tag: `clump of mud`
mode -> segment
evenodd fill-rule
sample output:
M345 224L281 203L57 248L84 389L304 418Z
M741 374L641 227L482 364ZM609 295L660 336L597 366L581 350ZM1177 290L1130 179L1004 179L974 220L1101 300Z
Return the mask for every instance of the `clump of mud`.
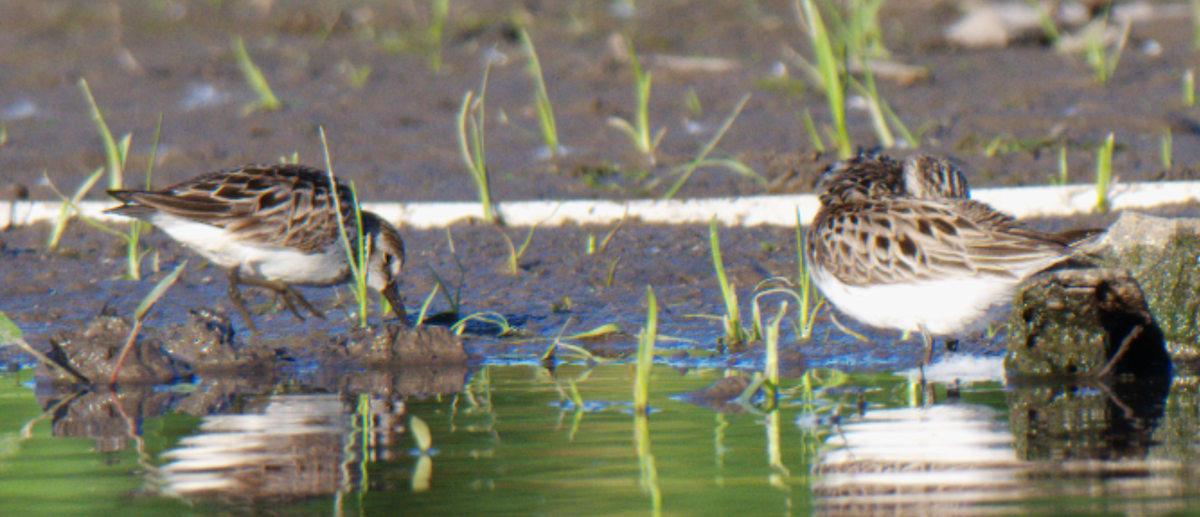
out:
M118 360L134 327L124 318L108 316L99 316L81 327L65 333L60 333L51 339L51 350L48 356L61 367L56 368L46 364L39 364L37 376L53 383L75 383L79 379L71 371L95 383L112 378ZM152 337L135 340L115 380L121 383L156 384L168 383L188 377L191 373L186 365L170 356L163 348L161 341Z
M85 378L92 384L106 383L111 379L120 384L163 384L187 380L195 375L273 378L299 364L314 366L317 371L343 371L347 369L395 365L440 367L424 377L438 378L440 371L452 366L462 368L464 377L468 356L459 337L442 327L419 327L410 329L395 323L356 328L338 335L316 332L280 339L260 340L254 335L243 337L236 334L227 317L211 310L191 310L184 325L160 329L144 327L134 341L119 370L117 363L133 329L130 320L111 316L100 316L71 331L57 334L50 340L51 350L48 355L57 365L39 365L38 378L53 384L74 384ZM409 391L429 392L428 387L418 389L410 386Z

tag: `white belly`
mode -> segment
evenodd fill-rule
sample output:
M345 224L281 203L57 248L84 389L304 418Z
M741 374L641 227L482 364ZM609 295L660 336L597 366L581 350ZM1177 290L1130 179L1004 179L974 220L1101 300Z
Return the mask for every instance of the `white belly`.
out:
M275 280L294 285L326 286L347 282L350 276L345 250L339 246L334 246L322 253L307 255L293 250L243 244L233 238L223 229L213 226L164 215L159 213L149 220L177 241L193 249L210 261L224 268L239 267L240 274L270 280Z
M842 312L863 323L876 327L918 332L922 325L933 335L959 335L983 329L1009 305L1013 291L1019 281L994 277L966 276L943 280L932 280L864 287L846 285L832 275L823 274L814 268L812 278L826 299Z

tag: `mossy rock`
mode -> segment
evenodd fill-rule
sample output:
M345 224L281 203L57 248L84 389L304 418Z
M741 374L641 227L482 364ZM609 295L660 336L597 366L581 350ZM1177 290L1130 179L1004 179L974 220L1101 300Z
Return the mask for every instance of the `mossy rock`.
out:
M1102 244L1107 244L1098 254L1104 265L1128 270L1143 290L1148 308L1161 329L1169 352L1176 367L1182 373L1195 373L1200 365L1200 268L1200 221L1168 219L1127 213L1115 224ZM1125 234L1129 234L1130 238L1121 238Z
M1083 376L1100 374L1126 341L1128 349L1109 372L1115 374L1161 375L1170 371L1170 364L1161 337L1136 281L1125 270L1096 268L1053 271L1037 276L1017 293L1009 320L1010 332L1005 367L1010 376Z

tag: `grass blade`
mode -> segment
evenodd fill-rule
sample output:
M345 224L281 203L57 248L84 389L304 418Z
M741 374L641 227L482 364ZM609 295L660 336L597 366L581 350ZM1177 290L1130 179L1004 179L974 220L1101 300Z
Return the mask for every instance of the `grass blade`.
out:
M63 233L69 220L72 211L78 213L76 208L78 204L104 173L104 168L98 168L92 175L88 177L69 200L58 191L53 185L45 171L43 175L47 182L51 187L60 197L64 202L47 243L48 249L52 251L57 250Z
M253 62L246 49L242 37L234 37L232 43L235 60L248 85L258 97L258 101L247 105L244 109L246 114L260 109L268 111L274 111L281 108L282 104L273 93L260 68Z
M825 26L820 13L813 0L797 0L807 28L813 50L816 55L817 68L821 76L829 109L834 122L835 138L840 158L849 159L853 154L846 126L845 93L840 76L843 67L836 57L832 40Z
M716 217L710 220L710 243L712 260L726 309L725 320L725 333L724 338L727 345L735 345L743 343L745 339L744 332L741 327L740 315L736 293L728 281L723 263L720 247Z
M79 84L88 102L92 117L103 142L109 175L109 189L121 189L123 185L123 168L129 143L129 135L122 142L126 152L122 153L109 129L85 79L81 78Z
M1096 186L1097 200L1095 208L1096 212L1107 212L1110 207L1108 196L1108 192L1112 181L1112 157L1114 145L1114 136L1111 132L1097 152Z
M177 280L187 264L187 260L185 260L170 273L161 280L139 304L135 311L134 316L135 320L144 320L146 314L153 306Z
M635 415L647 415L648 404L649 378L653 364L655 343L657 336L657 303L652 289L647 285L647 321L638 344L636 370L634 390L634 405Z
M746 93L739 101L730 115L720 127L714 136L705 146L692 162L683 167L681 176L662 198L664 200L672 198L687 181L692 173L702 164L707 156L715 147L722 137L739 115L751 95Z
M541 66L536 51L527 32L523 28L520 32L520 41L523 48L529 57L528 66L530 75L535 79L534 101L543 142L548 148L552 157L558 156L561 152L552 105L548 95Z

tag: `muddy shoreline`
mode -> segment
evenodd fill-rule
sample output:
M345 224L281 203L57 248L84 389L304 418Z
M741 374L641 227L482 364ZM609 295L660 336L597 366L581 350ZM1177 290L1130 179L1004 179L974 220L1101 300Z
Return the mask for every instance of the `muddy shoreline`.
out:
M515 330L501 338L501 327L481 321L469 323L463 348L478 362L535 362L559 334L568 336L614 323L621 331L600 338L574 341L602 357L625 357L636 347L636 335L646 319L645 288L650 285L658 298L660 345L671 363L680 366L748 366L761 362L761 346L730 350L720 344L721 323L710 318L724 312L711 260L708 225L653 225L630 221L615 232L604 250L598 247L616 225L537 228L512 275L504 233L519 247L529 234L526 228L499 228L484 224L459 224L436 230L401 229L410 253L402 289L413 319L440 278L461 305L457 318L444 313L451 308L445 293L435 294L427 313L435 324L447 326L470 314L492 312L502 315ZM326 312L327 318L300 322L279 306L255 318L262 335L249 333L226 297L225 273L157 231L144 236L143 281L126 281L123 243L77 222L68 227L60 253L44 252L48 225L40 224L0 233L5 243L0 264L0 308L22 328L28 341L44 348L52 337L85 329L98 316L128 317L147 292L178 263L189 259L188 269L148 317L147 326L170 335L191 324L197 310L227 319L239 346L261 347L266 355L290 342L303 343L302 363L336 363L337 349L355 341L350 309L352 299L347 289L304 289L306 296ZM920 351L920 339L901 340L898 333L866 329L843 317L840 322L872 339L862 343L838 329L823 310L810 343L797 343L791 323L784 325L782 344L809 364L864 372L911 367ZM796 230L776 227L720 228L719 235L729 280L738 290L742 314L750 318L754 286L773 276L797 277ZM1105 226L1116 217L1115 213L1059 220L1035 220L1030 223L1047 230ZM1003 332L963 344L965 352L995 354L1003 353ZM1161 215L1195 215L1196 205L1160 208ZM251 290L251 304L268 304L269 296ZM762 311L773 311L781 299L763 301ZM327 356L311 352L326 347ZM371 321L379 324L376 308ZM596 243L588 254L588 241Z

